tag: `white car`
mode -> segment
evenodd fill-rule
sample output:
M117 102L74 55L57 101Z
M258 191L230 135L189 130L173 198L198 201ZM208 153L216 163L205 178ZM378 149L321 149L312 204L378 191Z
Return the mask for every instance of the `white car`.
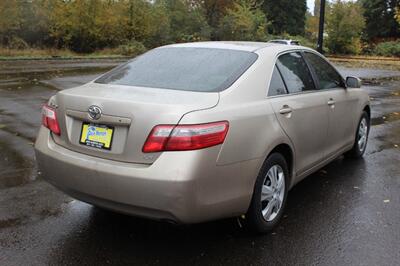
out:
M300 42L296 40L290 40L279 39L275 40L272 40L268 42L271 43L282 44L291 45L300 45Z

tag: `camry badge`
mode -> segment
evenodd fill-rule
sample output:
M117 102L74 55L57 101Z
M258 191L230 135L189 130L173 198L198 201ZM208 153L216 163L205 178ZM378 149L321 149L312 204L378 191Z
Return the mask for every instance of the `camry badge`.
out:
M101 109L100 108L100 107L93 105L88 108L88 112L91 119L96 120L97 120L101 117L102 113Z

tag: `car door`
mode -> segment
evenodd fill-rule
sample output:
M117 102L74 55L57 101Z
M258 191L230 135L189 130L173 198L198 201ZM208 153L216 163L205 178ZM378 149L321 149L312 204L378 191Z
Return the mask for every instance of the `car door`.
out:
M346 89L344 80L332 65L319 55L315 53L305 51L304 56L309 65L311 70L316 78L316 83L320 91L324 94L326 103L329 107L328 112L329 121L327 142L327 157L333 156L339 152L344 148L354 142L354 121L356 113L357 99L351 92L352 91Z
M279 56L276 64L274 73L271 81L269 90L270 102L281 126L292 142L295 150L296 167L296 174L300 175L320 162L325 159L325 149L328 126L328 118L326 101L324 96L321 96L315 86L314 81L306 63L302 56L301 52L290 52ZM274 86L283 87L287 94L282 94L283 89L272 87Z

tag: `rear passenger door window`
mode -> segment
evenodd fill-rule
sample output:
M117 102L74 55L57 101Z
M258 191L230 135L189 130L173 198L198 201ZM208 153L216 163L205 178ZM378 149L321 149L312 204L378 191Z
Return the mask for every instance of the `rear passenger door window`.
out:
M268 92L268 96L274 96L279 95L286 94L286 88L278 69L277 68L275 65L273 72Z
M296 93L306 91L311 91L316 90L312 76L305 61L300 52L291 52L280 56L277 61L277 65L281 73L286 86L289 93Z
M305 52L305 57L308 61L313 69L318 79L319 89L330 89L340 87L344 87L344 83L339 73L327 62L319 56L313 53Z

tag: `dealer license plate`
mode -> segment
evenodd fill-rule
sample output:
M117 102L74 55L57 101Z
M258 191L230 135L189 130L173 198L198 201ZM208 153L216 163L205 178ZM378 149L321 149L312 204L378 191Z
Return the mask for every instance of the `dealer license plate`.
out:
M111 148L114 130L114 128L109 126L90 123L85 123L82 124L81 136L80 139L80 144L96 148L110 150Z

